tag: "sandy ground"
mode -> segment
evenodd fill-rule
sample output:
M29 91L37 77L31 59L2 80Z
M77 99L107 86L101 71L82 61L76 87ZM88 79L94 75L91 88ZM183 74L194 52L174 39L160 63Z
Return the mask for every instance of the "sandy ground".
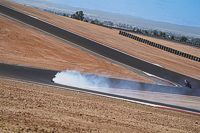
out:
M81 93L62 90L55 88L23 83L0 79L0 132L103 132L101 133L109 132L144 133L153 132L160 133L158 132L183 133L187 133L191 132L198 133L200 132L200 120L199 116L182 113L173 111L160 109L142 105L103 97L90 95Z
M131 103L113 99L86 94L64 90L59 90L58 88L43 86L0 79L0 132L145 132L143 133L152 132L200 132L200 116L155 108L138 104ZM24 27L0 16L0 61L3 62L27 65L58 70L73 69L87 73L96 73L107 74L113 77L124 78L130 77L136 81L151 82L152 81L111 63L100 58L90 55L87 53L76 49L64 43L33 30ZM155 49L134 41L128 38L118 35L117 31L78 21L64 17L51 14L27 7L1 0L0 2L17 9L31 14L32 15L78 33L87 37L141 58L161 65L172 70L200 79L199 74L199 63L192 61ZM170 97L166 95L165 97Z
M0 3L21 11L53 24L76 33L94 40L114 48L120 50L129 54L150 62L161 65L168 69L172 70L197 79L200 79L200 68L199 70L200 63L166 52L136 41L132 39L119 35L119 31L113 30L95 25L89 23L83 22L62 16L56 15L36 9L35 9L25 6L17 4L14 4L5 0L1 0ZM165 41L164 45L172 47L172 46L176 48L178 50L188 53L192 53L192 55L196 55L196 56L200 57L200 54L199 49L196 49L189 46L177 45L174 43L169 41ZM154 42L158 42L154 38L150 39Z
M39 32L25 27L21 25L10 20L0 16L0 61L7 63L20 64L32 66L57 70L75 70L84 73L88 73L101 75L108 76L116 78L129 79L142 82L148 82L152 83L153 81L141 76L134 73L124 68L111 63L102 59L89 54L48 36L43 34Z

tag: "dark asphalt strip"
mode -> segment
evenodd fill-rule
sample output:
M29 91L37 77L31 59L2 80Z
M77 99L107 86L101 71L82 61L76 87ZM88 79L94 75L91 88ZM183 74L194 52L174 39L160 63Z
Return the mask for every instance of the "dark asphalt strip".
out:
M57 72L57 71L45 69L31 67L27 67L18 65L15 65L0 63L0 76L3 77L7 77L21 80L29 82L29 81L32 82L41 83L48 86L48 85L52 85L56 87L70 88L70 90L81 91L81 92L92 93L96 95L103 95L103 96L115 98L130 101L134 101L146 103L155 105L155 107L169 108L178 111L194 114L200 115L200 110L189 108L173 105L162 103L151 101L135 98L129 97L113 94L102 92L80 88L62 85L51 82L51 80ZM118 79L110 78L111 83L115 83L112 85L116 85L116 82L120 82L121 79ZM130 84L134 85L136 82L124 80L121 82L126 82ZM148 83L146 87L144 83L145 88L144 88L140 90L144 90L149 85ZM166 89L165 86L160 86L161 88L159 89L165 88L164 90L166 90ZM176 87L172 87L170 88L177 89L177 87ZM137 88L138 90L141 88Z
M147 83L143 83L127 80L112 78L100 76L88 74L85 74L85 78L86 76L88 80L95 82L93 79L103 79L102 81L107 81L108 84L110 88L112 88L128 90L138 90L143 91L156 92L172 94L187 95L192 96L196 96L200 97L200 90L198 89L191 89L183 87L179 87L165 86ZM15 65L0 63L0 76L2 76L19 79L37 82L40 83L51 84L55 84L51 82L52 79L58 71L51 70L38 68ZM103 83L102 86L98 86L101 87L105 87Z
M171 83L166 82L158 78L157 78L150 76L149 76L143 72L138 69L136 69L134 68L121 63L114 60L112 60L103 56L93 52L80 46L63 39L60 38L56 36L44 31L37 28L29 25L18 20L1 13L0 12L0 16L4 17L5 18L9 19L23 26L34 30L39 32L43 34L51 37L67 44L68 45L69 45L82 51L86 52L99 58L101 58L110 62L119 66L121 66L128 70L129 70L144 77L154 81L155 83L165 85L170 85ZM174 85L173 83L172 87Z
M193 88L198 89L200 89L200 81L196 79L168 70L150 63L144 61L139 59L132 56L108 47L104 45L87 38L84 37L69 31L65 30L53 25L30 16L14 10L6 7L2 5L0 5L0 12L1 12L9 16L19 20L23 22L33 26L50 33L54 35L64 39L81 46L99 54L111 59L122 63L135 68L149 73L168 80L179 84L183 86L184 86L184 81L185 79L189 80L192 84Z
M120 52L103 45L91 40L78 35L73 33L59 28L50 24L34 18L13 10L0 5L0 11L5 14L15 18L19 20L48 32L62 38L70 41L102 55L107 57L125 64L147 72L155 75L183 85L183 80L186 79L190 80L195 88L195 89L190 90L191 89L183 88L173 87L176 91L172 90L172 87L161 86L156 89L156 92L163 91L168 91L163 93L169 93L185 95L200 96L199 89L196 88L200 88L200 84L199 80L191 78L187 76L176 73L169 70L164 69L149 63ZM20 66L13 66L16 68L12 69L10 67L14 65L2 66L7 64L0 64L0 75L8 77L15 78L32 81L40 83L51 84L56 85L50 81L57 72L57 71L41 69L32 68ZM151 103L169 107L181 109L196 112L200 112L199 110L182 107L155 102L139 99L122 96L115 95L106 93L72 87L70 87L78 90L84 90L90 92L101 94L132 100ZM140 89L147 91L153 91L148 89L147 84L144 84ZM62 86L61 84L57 86ZM126 81L129 82L131 81Z

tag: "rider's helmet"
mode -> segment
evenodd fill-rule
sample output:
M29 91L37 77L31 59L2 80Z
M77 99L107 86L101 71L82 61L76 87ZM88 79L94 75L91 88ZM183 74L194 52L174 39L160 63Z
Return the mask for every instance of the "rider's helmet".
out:
M186 78L185 80L184 80L186 84L187 82Z

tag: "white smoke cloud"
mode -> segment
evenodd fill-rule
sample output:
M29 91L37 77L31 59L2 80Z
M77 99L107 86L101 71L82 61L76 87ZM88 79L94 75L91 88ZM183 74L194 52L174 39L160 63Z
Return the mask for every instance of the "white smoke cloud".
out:
M95 75L85 74L75 71L66 70L61 72L57 73L53 79L52 79L55 83L84 89L101 92L118 95L123 96L136 98L141 99L163 103L187 107L190 107L190 100L187 105L186 103L187 106L183 105L181 97L182 99L182 96L185 103L185 98L188 99L188 96L185 95L193 95L191 94L196 93L200 92L200 91L196 92L194 92L190 89L186 88L186 89L178 87L164 86L157 85L155 84L141 83L133 81L119 79L115 79L107 77L99 76ZM177 95L177 94L181 94L182 95Z
M69 70L65 70L67 71L58 72L53 79L54 82L60 84L70 86L82 88L91 87L109 87L109 85L108 78L103 78L98 76L85 74L72 70L73 71Z
M110 92L112 89L112 93L113 93L113 89L115 89L114 93L120 91L120 94L118 95L121 95L121 90L125 91L130 90L150 91L154 92L171 93L183 93L182 91L184 90L180 89L176 89L173 87L168 88L168 86L162 86L154 84L142 83L134 81L128 80L118 79L101 76L94 75L88 74L84 74L74 70L65 70L67 71L58 72L52 80L55 83L68 86L80 88L98 91L100 90L102 92Z

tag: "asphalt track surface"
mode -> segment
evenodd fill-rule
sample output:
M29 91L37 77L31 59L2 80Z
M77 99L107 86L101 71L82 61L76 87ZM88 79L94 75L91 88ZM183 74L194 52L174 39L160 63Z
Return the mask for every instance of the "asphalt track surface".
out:
M190 89L182 87L159 86L155 85L123 80L122 82L128 86L133 86L136 84L140 84L140 88L133 88L135 87L127 88L123 89L137 89L147 91L160 92L165 93L195 96L200 96L200 84L199 80L177 73L157 66L121 52L94 41L58 27L45 22L38 19L19 12L11 9L4 6L0 5L0 12L33 26L74 43L81 46L93 51L106 57L112 59L130 66L152 74L157 76L177 83L183 85L183 80L186 79L191 81L194 89ZM5 64L1 63L0 66L0 76L2 76L20 79L30 81L41 83L50 84L55 85L51 80L57 72L57 71L43 69L27 67L14 65ZM136 100L143 102L153 103L155 104L182 109L196 112L200 112L199 110L187 108L171 105L138 99L128 97L120 96L116 96L122 98ZM119 83L119 79L108 78L110 81L111 86L117 88L117 83ZM70 87L76 89L84 90L80 88ZM104 93L102 92L98 92L92 91L96 93ZM113 94L105 94L111 96ZM57 86L62 86L61 84ZM92 90L85 90L88 91Z
M92 90L85 88L79 88L71 86L56 84L51 81L54 77L58 71L51 70L32 67L28 67L19 65L14 65L10 64L0 63L0 77L8 77L14 79L18 79L24 81L30 81L35 83L39 83L43 84L56 86L60 87L69 88L78 91L89 92L94 94L98 94L110 97L120 98L126 100L131 101L136 101L151 104L158 105L158 107L168 108L169 109L173 108L173 110L177 110L178 108L178 111L185 110L184 112L187 111L191 111L195 114L196 112L199 116L200 114L200 110L183 107L175 105L173 105L151 101L120 95L113 94L99 91ZM143 91L158 92L183 95L196 96L200 97L200 90L197 90L179 87L165 86L158 85L152 84L135 82L135 81L124 80L113 78L104 77L100 77L98 78L103 78L107 80L111 84L109 85L111 88L122 89L141 90ZM124 84L125 88L118 88L119 83ZM87 74L86 76L89 78L93 78L94 75Z
M200 89L200 81L196 79L168 70L150 63L134 57L125 53L119 51L111 48L102 44L74 33L63 29L49 23L43 21L31 16L6 7L2 5L0 5L0 12L4 14L19 20L23 22L28 24L45 31L59 37L90 50L101 55L111 59L122 63L135 68L143 71L157 76L163 78L181 85L184 86L184 80L186 79L192 83L193 88L198 89Z

